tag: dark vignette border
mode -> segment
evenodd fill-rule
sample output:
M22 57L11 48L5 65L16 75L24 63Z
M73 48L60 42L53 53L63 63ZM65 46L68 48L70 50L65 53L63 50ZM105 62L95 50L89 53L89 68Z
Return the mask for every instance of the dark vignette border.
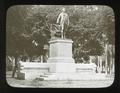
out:
M120 16L119 11L120 8L117 2L116 3L111 0L112 1L104 0L70 0L72 1L68 0L1 0L3 1L0 6L2 7L1 10L0 16L2 17L2 20L0 20L2 22L0 28L2 28L0 35L0 67L0 88L2 93L7 92L39 92L57 92L75 92L76 90L80 92L93 92L98 93L105 92L118 92L118 90L120 86L120 71L119 66L120 68L119 59L119 53L120 43L119 39L120 31L119 33L120 28L120 24L119 19L120 21L119 14ZM76 88L69 89L63 88L65 89L52 89L54 88L50 89L44 88L46 89L41 88L37 89L39 88L13 88L7 85L6 81L5 72L6 72L5 69L6 66L5 65L6 47L6 17L7 9L12 6L15 5L41 5L39 4L48 5L80 5L106 5L110 7L114 10L115 18L115 80L111 87L105 88L89 88L91 89L86 88L74 89Z

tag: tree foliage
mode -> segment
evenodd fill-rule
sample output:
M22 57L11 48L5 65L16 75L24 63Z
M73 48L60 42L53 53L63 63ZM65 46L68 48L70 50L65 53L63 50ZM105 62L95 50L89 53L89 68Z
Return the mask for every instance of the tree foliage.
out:
M18 53L26 51L29 56L36 55L40 55L42 54L44 50L43 48L45 44L47 44L50 38L50 33L51 35L50 29L50 25L56 23L56 20L60 12L62 7L65 7L69 16L70 20L70 25L67 32L66 33L66 37L71 39L74 41L73 46L73 54L76 61L77 62L82 62L82 58L86 60L90 59L89 58L89 55L102 55L104 52L104 48L103 43L107 42L111 44L114 44L115 35L114 20L114 14L112 9L106 6L98 6L92 5L94 6L84 5L79 6L77 5L70 5L72 6L66 5L42 5L36 6L38 5L34 5L30 6L19 6L13 7L8 10L7 17L7 25L6 29L7 33L7 52L11 53L15 53L16 49L20 52Z
M20 7L22 6L12 6L14 7L10 7L7 12L7 16L6 21L7 19L6 26L6 49L7 49L6 51L8 55L15 56L17 51L17 54L20 54L22 51L25 43L20 41L25 41L22 39L24 39L21 35L21 34L24 30L24 20L27 10L24 9L24 6Z

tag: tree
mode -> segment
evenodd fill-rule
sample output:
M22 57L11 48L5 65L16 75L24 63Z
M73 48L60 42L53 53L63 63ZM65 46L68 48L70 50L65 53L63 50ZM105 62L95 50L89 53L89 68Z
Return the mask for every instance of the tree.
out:
M24 24L25 21L24 21L27 15L27 11L26 7L22 6L12 6L14 7L10 7L7 12L7 16L6 29L6 45L7 53L8 55L12 55L12 56L16 55L16 53L15 51L17 51L19 52L20 55L23 49L23 46L25 43L23 39L22 34L25 30L24 31L24 26L25 22Z
M25 22L26 22L26 26L25 24L26 29L26 33L23 34L25 35L29 35L31 39L32 45L29 47L32 49L26 49L28 50L27 52L30 57L32 57L34 55L41 56L39 55L44 55L44 45L47 44L48 44L48 40L50 39L50 32L48 26L47 28L47 24L46 21L47 23L46 14L44 13L37 13L39 12L35 13L34 15L34 13L29 16L28 17Z
M51 34L50 30L50 26L51 24L55 24L56 22L57 17L60 12L61 8L64 7L66 8L70 19L70 25L67 32L66 33L66 37L71 39L74 41L73 46L73 54L76 61L77 62L82 62L83 58L85 60L89 60L89 56L92 55L102 55L104 52L104 44L102 43L111 42L113 45L114 43L114 16L113 12L109 7L101 6L97 6L93 5L93 6L84 5L80 6L74 5L70 6L62 5L46 5L42 5L36 6L38 5L34 5L32 6L23 6L26 8L19 8L18 10L14 9L13 10L19 12L25 10L27 14L26 16L20 16L20 14L24 14L25 15L25 13L15 13L17 17L14 22L10 23L9 23L8 27L9 26L11 30L10 33L8 31L7 34L11 34L14 36L17 36L15 40L17 40L20 42L17 47L19 48L20 52L22 51L26 51L29 56L38 55L44 54L43 53L44 49L43 51L44 44L47 44L50 38L50 34ZM10 39L10 41L7 39L8 40L10 44L14 43L14 41L14 40ZM9 17L8 20L9 22L14 17L12 15L10 19ZM104 33L106 35L105 40L103 37ZM13 44L11 47L12 50L14 44ZM9 13L13 15L13 12ZM106 41L106 38L108 38L108 41ZM17 23L16 25L16 20L18 20ZM7 37L11 38L10 35ZM16 31L16 35L14 34L12 34L15 33ZM37 43L37 46L34 44ZM13 28L14 30L14 31L12 30ZM19 40L18 38L19 35ZM19 16L19 20L18 18Z
M24 53L26 53L30 56L43 54L42 51L43 53L43 47L46 42L47 44L47 40L46 35L49 38L48 34L50 33L46 30L45 29L45 19L44 14L40 14L38 13L34 14L29 10L32 10L32 6L13 6L15 7L11 7L8 11L7 14L7 18L6 33L6 37L7 41L6 44L7 48L6 46L7 55L14 56L16 55L16 51L17 51L19 55L24 55ZM39 44L37 45L39 46L34 45L36 44L32 42L34 41ZM12 20L13 19L15 20Z
M17 67L18 69L18 63L17 65L18 61L18 57L22 54L23 54L23 51L25 46L25 42L26 42L24 38L23 39L22 34L24 31L24 22L25 18L27 15L27 11L26 7L22 6L12 6L14 7L10 7L7 12L7 16L6 29L6 52L7 56L13 56L15 59L15 66L13 70L13 74L12 76L13 78L16 71Z

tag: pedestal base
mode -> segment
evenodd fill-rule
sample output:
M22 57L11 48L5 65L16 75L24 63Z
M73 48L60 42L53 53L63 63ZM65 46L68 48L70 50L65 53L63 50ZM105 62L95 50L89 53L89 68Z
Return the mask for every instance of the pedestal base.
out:
M49 71L52 73L67 73L71 72L71 73L76 71L75 64L75 62L73 58L72 57L72 45L73 41L69 39L55 39L57 40L52 40L48 43L50 43L50 48L49 57L47 62L51 64L50 65Z
M54 73L71 73L76 72L76 67L74 63L51 63L50 65L49 72Z

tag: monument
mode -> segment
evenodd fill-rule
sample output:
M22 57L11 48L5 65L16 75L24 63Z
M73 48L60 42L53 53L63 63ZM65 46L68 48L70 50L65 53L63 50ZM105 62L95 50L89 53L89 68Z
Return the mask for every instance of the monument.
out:
M65 32L68 30L69 22L69 17L67 13L65 12L65 8L63 8L61 13L59 15L57 19L57 24L53 25L56 27L54 31L59 32L61 33L60 37L51 38L49 42L49 57L47 61L47 63L39 63L25 62L21 62L22 67L21 68L20 73L24 74L24 79L34 79L38 77L43 80L69 80L67 79L76 80L81 80L82 76L85 76L80 74L85 73L94 73L92 74L91 74L91 78L94 78L92 77L95 72L96 67L94 65L90 64L75 64L75 62L73 58L72 57L72 45L73 41L71 39L67 39L65 36ZM53 35L52 35L53 37L55 36Z
M66 72L75 72L75 66L74 66L75 64L74 59L72 57L72 45L73 41L70 39L66 39L65 36L65 32L67 29L69 25L69 17L67 13L65 12L65 8L63 8L61 13L59 15L57 19L57 24L61 24L60 25L61 38L52 39L49 41L50 47L48 62L49 64L50 62L50 72L63 72L61 73Z

